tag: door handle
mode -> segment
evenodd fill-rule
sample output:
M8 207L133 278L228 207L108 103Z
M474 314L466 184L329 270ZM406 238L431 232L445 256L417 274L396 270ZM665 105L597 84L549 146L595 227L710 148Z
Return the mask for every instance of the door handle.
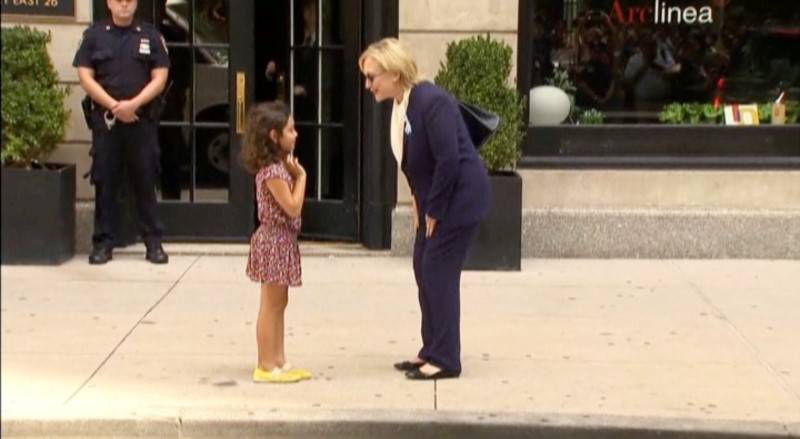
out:
M245 92L246 94L246 77L244 72L236 72L236 134L243 134L245 131L246 107Z

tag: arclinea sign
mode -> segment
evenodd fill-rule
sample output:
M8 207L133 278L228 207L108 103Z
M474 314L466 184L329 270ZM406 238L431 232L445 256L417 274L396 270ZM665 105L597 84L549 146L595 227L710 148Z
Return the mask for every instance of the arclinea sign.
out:
M628 24L709 24L713 23L713 11L712 7L707 5L703 6L687 5L682 6L674 5L665 0L654 0L653 3L646 5L626 5L620 0L615 0L609 15L619 23Z
M3 15L36 17L60 19L75 19L75 4L74 0L2 0L2 8L1 10Z

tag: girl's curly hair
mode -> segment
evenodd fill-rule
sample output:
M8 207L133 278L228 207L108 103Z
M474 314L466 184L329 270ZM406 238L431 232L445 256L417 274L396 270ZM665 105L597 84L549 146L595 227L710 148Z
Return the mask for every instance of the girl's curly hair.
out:
M249 111L240 157L242 165L249 173L256 174L262 168L277 162L283 158L284 154L279 144L271 139L269 134L274 128L280 137L290 117L290 112L288 108L283 102L276 101L258 104Z

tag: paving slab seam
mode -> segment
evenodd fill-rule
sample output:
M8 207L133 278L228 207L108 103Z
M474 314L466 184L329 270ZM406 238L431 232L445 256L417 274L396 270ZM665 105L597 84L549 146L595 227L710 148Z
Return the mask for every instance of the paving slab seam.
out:
M739 329L725 314L702 290L697 284L690 280L681 267L673 261L673 263L692 289L708 306L712 308L718 318L725 322L737 336L754 355L759 363L766 369L776 383L798 403L798 409L800 409L800 394L798 394L779 372L775 370L769 362L765 360L758 349Z
M96 375L110 359L133 332L141 323L175 288L201 257L202 256L197 256L188 266L159 299L149 308L145 312L134 324L129 330L113 348L83 383L64 401L63 405L67 405Z
M438 412L438 380L434 380L433 385L433 394L434 410Z
M426 438L467 438L478 437L505 438L528 437L563 439L659 438L748 439L800 438L798 431L791 432L784 423L773 421L706 420L679 418L537 413L503 413L408 410L327 410L323 411L273 410L256 413L252 411L179 410L180 414L140 417L88 418L57 416L46 419L3 417L2 437L102 436L129 437L174 437L178 438L205 437L355 438L364 437L399 438L403 437Z

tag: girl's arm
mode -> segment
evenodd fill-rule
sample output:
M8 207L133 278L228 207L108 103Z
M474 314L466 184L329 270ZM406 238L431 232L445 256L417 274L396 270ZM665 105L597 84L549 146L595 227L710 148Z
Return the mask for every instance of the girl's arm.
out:
M289 184L284 180L275 178L266 180L266 186L280 206L291 218L299 218L301 215L304 199L306 183L306 174L304 172L295 178L294 187L290 189Z

